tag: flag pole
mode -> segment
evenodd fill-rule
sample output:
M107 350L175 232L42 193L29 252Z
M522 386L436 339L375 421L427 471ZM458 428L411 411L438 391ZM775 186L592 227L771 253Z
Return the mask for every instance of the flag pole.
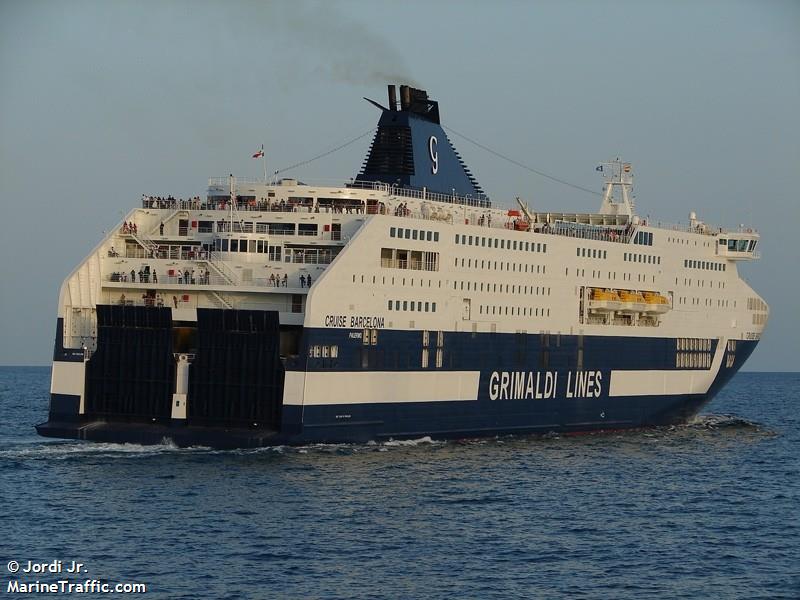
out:
M264 150L264 144L262 143L261 147L263 164L264 174L264 181L266 185L267 179L267 169L266 156Z

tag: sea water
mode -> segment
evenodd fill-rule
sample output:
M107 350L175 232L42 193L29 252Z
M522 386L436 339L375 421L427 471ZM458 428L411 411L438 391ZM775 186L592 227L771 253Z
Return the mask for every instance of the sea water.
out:
M55 582L146 583L149 598L800 598L800 374L739 374L693 423L679 427L579 436L527 436L444 442L429 439L361 445L321 445L233 451L174 448L167 439L161 446L98 444L37 438L32 425L46 419L49 382L48 368L0 368L0 595L5 595L11 582L50 584ZM24 573L29 563L63 562L63 572ZM64 572L72 562L83 563L79 573ZM8 573L14 561L21 571Z

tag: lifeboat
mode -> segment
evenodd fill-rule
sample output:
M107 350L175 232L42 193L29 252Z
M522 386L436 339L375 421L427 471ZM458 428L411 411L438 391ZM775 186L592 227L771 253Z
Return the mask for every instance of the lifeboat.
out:
M649 313L662 314L668 312L670 308L668 299L663 295L653 292L643 292L643 296L646 303L646 307L645 312Z
M623 290L619 290L619 296L623 312L638 313L646 312L647 307L647 303L643 295L637 291Z
M589 288L588 308L590 312L608 312L617 311L622 308L619 295L614 290L598 288Z

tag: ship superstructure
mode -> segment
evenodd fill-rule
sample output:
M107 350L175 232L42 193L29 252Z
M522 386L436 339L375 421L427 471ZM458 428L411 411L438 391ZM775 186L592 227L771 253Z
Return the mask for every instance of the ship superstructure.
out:
M761 337L769 308L738 274L738 263L758 258L758 234L752 230L728 231L706 225L693 216L685 227L652 223L637 216L631 199L632 165L618 160L597 167L607 179L599 213L539 212L522 203L512 209L495 207L461 160L440 124L438 104L413 88L390 86L376 132L360 174L342 187L319 186L292 179L251 181L231 176L210 179L206 197L187 200L146 196L66 279L60 291L48 422L36 427L41 435L94 440L158 443L167 438L180 445L251 446L292 443L361 441L423 436L454 437L557 431L589 431L682 423L696 413L740 368Z

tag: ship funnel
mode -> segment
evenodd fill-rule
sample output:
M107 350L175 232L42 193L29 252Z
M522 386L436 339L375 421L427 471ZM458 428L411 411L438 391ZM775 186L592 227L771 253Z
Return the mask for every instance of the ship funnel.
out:
M399 110L397 103L397 86L388 84L388 109L369 101L382 111L376 132L361 171L355 179L359 182L369 182L409 188L451 196L455 194L485 200L484 192L453 146L441 125L438 102L429 98L426 91L406 85L399 85Z

